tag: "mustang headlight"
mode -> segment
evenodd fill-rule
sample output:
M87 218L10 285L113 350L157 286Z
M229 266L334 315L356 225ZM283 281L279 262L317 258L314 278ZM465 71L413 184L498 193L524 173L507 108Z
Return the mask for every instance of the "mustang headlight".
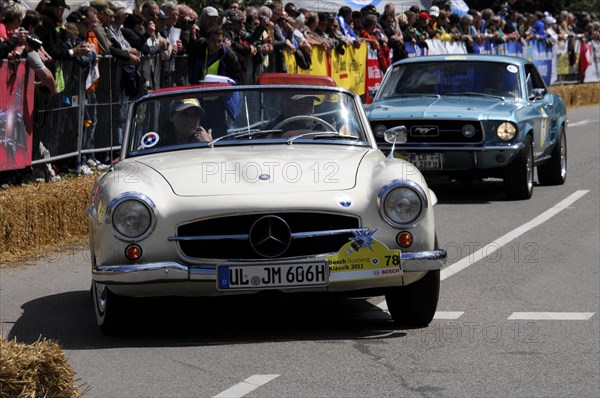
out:
M143 195L135 193L127 193L115 199L109 206L112 210L112 221L113 227L120 237L129 240L131 239L140 240L146 237L150 234L155 219L154 214L154 205L152 201Z
M516 132L516 128L512 123L508 122L502 122L498 127L496 133L499 138L505 141L509 141L510 140L515 136Z
M374 127L373 131L376 137L383 138L384 134L384 133L387 129L385 125L381 124L379 124Z
M378 199L380 213L383 219L390 225L394 227L402 227L411 225L415 225L424 213L424 210L427 206L427 198L423 189L415 182L408 180L396 180L381 189Z

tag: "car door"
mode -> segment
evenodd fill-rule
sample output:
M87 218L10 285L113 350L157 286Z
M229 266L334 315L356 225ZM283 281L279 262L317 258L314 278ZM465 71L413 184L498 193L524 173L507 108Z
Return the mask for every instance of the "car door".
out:
M533 64L526 64L525 68L527 92L527 99L529 103L529 116L531 117L534 131L534 156L537 157L541 156L549 140L551 120L549 116L554 115L553 104L548 100L552 96L547 94L548 91L546 85Z

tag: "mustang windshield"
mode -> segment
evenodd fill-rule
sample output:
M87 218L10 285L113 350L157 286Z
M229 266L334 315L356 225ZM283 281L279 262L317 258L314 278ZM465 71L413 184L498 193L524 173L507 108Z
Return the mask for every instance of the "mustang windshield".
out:
M387 81L379 90L377 99L382 99L415 95L466 96L483 95L491 98L495 97L516 98L521 97L519 86L519 76L517 66L511 64L495 62L467 62L461 61L451 62L436 62L409 63L395 67Z
M201 90L189 90L184 93L175 91L173 95L155 95L135 105L128 138L128 153L132 155L191 147L207 147L212 148L229 145L286 144L302 144L369 145L355 100L352 94L337 91L300 88L248 88L240 87L235 89Z

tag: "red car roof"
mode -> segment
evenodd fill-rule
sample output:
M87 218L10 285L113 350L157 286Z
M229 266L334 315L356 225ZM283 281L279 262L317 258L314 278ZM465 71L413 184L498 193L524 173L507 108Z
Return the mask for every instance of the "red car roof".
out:
M257 83L259 85L302 85L325 86L336 87L337 85L335 81L331 77L327 76L306 75L300 74L272 73L264 73L258 76Z

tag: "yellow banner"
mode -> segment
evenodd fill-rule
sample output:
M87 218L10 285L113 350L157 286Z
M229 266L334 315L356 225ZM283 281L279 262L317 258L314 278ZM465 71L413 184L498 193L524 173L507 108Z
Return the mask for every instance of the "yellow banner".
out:
M338 86L345 88L359 95L365 95L365 80L367 53L367 46L363 43L358 49L352 46L345 47L345 51L344 55L340 55L334 50L328 54L322 50L313 47L311 58L311 65L310 69L306 70L299 68L296 62L294 54L284 50L284 59L288 69L288 73L297 74L305 74L321 76L330 76L335 80ZM328 60L331 64L331 74L328 74L328 68L327 66Z
M343 87L359 95L365 94L365 77L367 54L367 46L363 43L358 49L353 46L349 46L345 47L345 53L341 55L335 51L331 51L331 76L336 82L338 86Z

